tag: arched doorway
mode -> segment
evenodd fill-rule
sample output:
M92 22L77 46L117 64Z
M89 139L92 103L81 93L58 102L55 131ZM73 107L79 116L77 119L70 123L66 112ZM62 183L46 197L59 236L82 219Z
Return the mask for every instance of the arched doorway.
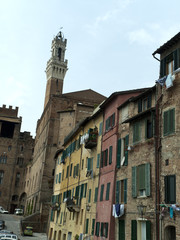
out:
M24 192L23 192L20 197L19 200L19 204L20 208L24 210L26 202L27 194Z
M164 231L165 236L165 240L176 240L176 228L173 226L167 226L165 229L165 233Z

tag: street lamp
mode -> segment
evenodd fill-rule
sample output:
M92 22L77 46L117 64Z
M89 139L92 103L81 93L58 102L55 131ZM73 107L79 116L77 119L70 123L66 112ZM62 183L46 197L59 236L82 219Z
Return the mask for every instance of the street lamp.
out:
M146 206L141 203L140 205L137 205L138 212L141 216L143 220L143 216L146 212L146 210L147 206Z

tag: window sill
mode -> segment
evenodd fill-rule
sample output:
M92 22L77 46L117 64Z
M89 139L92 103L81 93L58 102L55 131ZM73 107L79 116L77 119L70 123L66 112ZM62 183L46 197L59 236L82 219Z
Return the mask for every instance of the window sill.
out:
M139 199L147 198L146 194L145 196L137 196L138 200Z

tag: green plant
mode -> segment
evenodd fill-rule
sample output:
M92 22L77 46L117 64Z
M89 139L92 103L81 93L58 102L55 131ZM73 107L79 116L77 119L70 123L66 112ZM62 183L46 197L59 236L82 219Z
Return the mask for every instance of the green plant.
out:
M79 235L77 233L75 236L75 240L79 240Z

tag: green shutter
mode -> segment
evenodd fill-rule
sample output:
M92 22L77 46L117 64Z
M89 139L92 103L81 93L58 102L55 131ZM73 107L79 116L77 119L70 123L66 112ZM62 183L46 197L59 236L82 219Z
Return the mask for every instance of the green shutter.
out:
M108 223L106 223L105 231L106 229L105 233L105 237L108 238Z
M100 154L97 154L97 166L95 167L99 168L100 160Z
M90 171L91 169L91 158L88 158L87 165L87 170Z
M137 221L135 220L131 220L131 240L137 240Z
M146 184L145 173L145 164L141 164L143 165L139 165L137 169L137 180L138 178L137 184L138 188L136 189L141 190L147 189L146 188Z
M125 138L125 160L124 165L127 166L128 164L128 150L129 140L129 136L128 134Z
M96 234L94 235L99 236L99 231L100 223L98 222L96 222Z
M61 181L61 173L59 173L59 184Z
M147 103L147 107L148 109L151 108L152 99L152 95L151 94L148 96Z
M106 196L106 200L109 200L110 187L110 183L111 182L107 183Z
M136 184L137 186L136 181L136 174L137 176L136 171L136 166L135 166L133 167L132 168L132 196L133 198L137 197L137 189Z
M116 181L116 188L115 199L116 203L119 203L119 197L120 191L119 193L120 185L120 181Z
M95 219L92 219L92 228L91 235L94 235L94 231L95 223Z
M70 167L70 177L72 174L72 165L74 164L71 164Z
M169 112L169 131L170 133L174 133L175 131L175 109L173 108L174 109L170 109Z
M84 188L84 184L82 184L81 187L80 195L80 199L84 198L83 197Z
M150 196L151 192L150 179L150 163L146 163L148 164L145 164L145 182L146 196Z
M146 221L146 240L151 240L151 221Z
M89 219L86 219L86 229L85 233L88 234L89 221Z
M89 192L88 203L92 202L91 201L91 189L89 189Z
M121 139L118 139L117 148L117 168L120 168L121 164Z
M164 131L164 135L167 135L168 131L168 111L165 111L163 115L164 117L164 121L163 122L164 126L163 127Z
M76 166L74 166L73 176L75 179L76 175Z
M98 187L96 187L95 190L94 202L97 202L98 194Z
M101 190L100 197L100 201L103 201L103 195L104 189L104 185L101 185Z
M104 224L105 223L101 222L101 236L103 237Z
M127 179L124 179L124 203L127 203Z
M99 136L103 135L102 134L102 130L103 124L102 121L99 125Z
M176 49L173 53L174 67L173 71L174 69L175 71L178 67L178 52L179 54L178 49Z
M125 220L119 220L119 239L124 240L125 240Z
M66 178L68 178L69 172L69 166L67 166Z
M110 146L109 149L109 166L112 162L112 146Z
M113 113L112 118L112 126L116 125L115 124L115 113Z
M105 155L105 166L107 166L108 158L108 149L107 149L104 151Z
M79 186L76 186L75 197L79 197Z
M77 164L76 169L76 176L78 176L79 172L79 164Z
M104 158L103 154L104 152L102 150L101 155L101 169L103 166L103 156Z
M160 65L160 77L162 77L166 75L166 58L165 58L161 60Z
M87 183L85 183L84 186L84 197L86 197L87 187Z

